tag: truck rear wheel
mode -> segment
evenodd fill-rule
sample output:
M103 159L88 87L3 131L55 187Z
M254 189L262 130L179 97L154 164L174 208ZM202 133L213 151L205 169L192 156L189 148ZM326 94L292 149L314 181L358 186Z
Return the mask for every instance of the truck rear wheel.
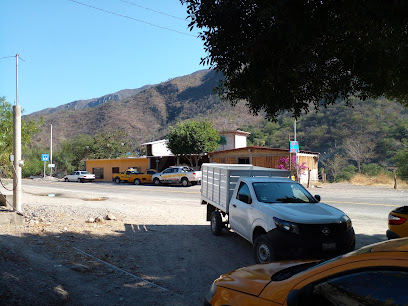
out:
M272 245L266 234L262 234L256 238L253 246L254 254L255 259L256 263L266 263L271 261L275 259L275 257Z
M224 223L223 225L221 214L217 211L213 211L211 214L210 220L211 222L211 230L213 234L213 235L217 236L221 235L222 231L223 227L224 229Z
M116 177L115 179L115 183L118 184L120 184L121 181L119 177Z
M141 183L140 179L136 178L135 180L134 178L134 184L136 185L140 185Z
M182 178L181 181L181 183L183 187L187 187L189 184L189 180L186 178Z

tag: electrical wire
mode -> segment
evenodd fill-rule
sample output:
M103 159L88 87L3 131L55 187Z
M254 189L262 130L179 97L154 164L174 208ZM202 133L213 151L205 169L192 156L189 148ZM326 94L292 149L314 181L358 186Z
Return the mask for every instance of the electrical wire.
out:
M12 57L16 57L14 56L4 56L6 57L1 57L0 59L11 58Z
M90 5L78 1L72 0L66 0L72 2L97 10L107 13L117 16L125 18L142 23L159 28L170 31L174 32L188 36L195 37L196 39L196 36L194 35L179 31L165 27L161 26L151 23L144 21L128 16L117 13L100 8Z
M17 188L18 182L16 178L16 184L12 186L14 187L11 189L6 188L1 177L0 178L0 183L4 189L6 189L8 191L13 191ZM13 162L12 164L14 173L14 177L16 177L16 170Z
M179 20L186 21L188 20L172 15L156 10L141 6L142 5L135 4L135 3L123 0L119 0L122 2L130 4L134 6L135 6L157 13L174 18Z

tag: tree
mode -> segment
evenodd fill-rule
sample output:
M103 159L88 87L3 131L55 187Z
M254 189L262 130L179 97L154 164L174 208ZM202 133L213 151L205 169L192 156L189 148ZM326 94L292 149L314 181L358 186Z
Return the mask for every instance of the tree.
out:
M189 161L192 167L198 167L198 162L202 157L203 154L214 151L218 148L218 143L220 139L219 133L211 122L207 121L189 121L181 122L171 129L168 138L168 142L167 146L174 155L186 157Z
M347 165L347 162L343 156L336 154L333 159L330 159L325 162L322 162L325 167L327 168L327 171L333 178L334 183L336 181L338 176Z
M398 168L397 173L400 178L404 180L408 180L408 147L405 148L400 150L399 150L394 157Z
M225 79L217 88L218 93L225 99L235 103L241 99L245 100L254 114L264 110L270 118L274 118L282 110L288 110L296 116L314 106L317 111L322 106L332 104L339 100L350 102L352 96L362 99L382 96L397 100L404 105L408 106L408 73L408 36L406 30L408 26L408 5L407 1L359 0L340 1L334 0L311 1L307 0L292 1L280 0L225 0L221 1L195 0L180 0L187 8L190 31L194 28L202 29L199 36L204 42L204 48L208 55L200 60L224 75Z
M361 174L361 162L365 162L373 156L373 151L376 145L372 142L367 140L367 137L362 135L360 136L356 136L352 138L347 138L344 143L343 146L349 157L357 163L357 167L360 174Z
M89 159L107 159L127 156L131 149L131 145L127 137L123 131L117 130L109 132L99 133L94 137L90 135L79 134L70 139L63 141L59 146L59 148L56 152L54 160L58 168L59 169L68 172L84 168L84 160Z
M9 160L9 156L13 154L13 109L11 104L6 101L4 97L0 97L0 170L5 176L9 177L13 175L12 165ZM26 149L31 140L32 136L37 133L42 122L29 121L21 120L21 136L22 154L24 155Z

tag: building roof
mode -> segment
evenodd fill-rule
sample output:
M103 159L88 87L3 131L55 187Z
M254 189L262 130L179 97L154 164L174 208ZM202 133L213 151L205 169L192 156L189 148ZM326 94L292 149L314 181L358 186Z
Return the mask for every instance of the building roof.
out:
M275 148L264 147L254 146L250 146L248 147L244 147L240 148L232 149L221 151L216 151L208 153L209 155L216 154L224 152L236 152L244 150L253 149L269 151L270 150L281 151L287 153L288 153L289 149ZM300 150L299 153L320 155L320 153L302 150Z
M123 160L140 159L145 159L148 157L144 156L139 156L141 157L126 157L106 159L88 159L85 161L106 161Z
M161 143L166 143L169 141L166 139L161 139L163 140L159 140L145 143L141 144L142 145L158 144Z
M220 135L231 134L237 134L247 136L251 134L251 133L239 130L235 130L231 131L220 131L219 133Z

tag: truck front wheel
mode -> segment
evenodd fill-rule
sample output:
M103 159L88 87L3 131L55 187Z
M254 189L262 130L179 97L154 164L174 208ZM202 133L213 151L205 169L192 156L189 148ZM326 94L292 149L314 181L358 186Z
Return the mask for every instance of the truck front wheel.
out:
M213 235L217 236L221 235L222 231L223 227L224 229L224 223L223 225L221 214L217 211L213 211L211 214L210 220L211 222L211 230L213 234Z
M255 259L256 263L266 263L271 261L275 259L273 248L271 242L268 238L266 234L262 234L256 238L253 246L254 254Z

